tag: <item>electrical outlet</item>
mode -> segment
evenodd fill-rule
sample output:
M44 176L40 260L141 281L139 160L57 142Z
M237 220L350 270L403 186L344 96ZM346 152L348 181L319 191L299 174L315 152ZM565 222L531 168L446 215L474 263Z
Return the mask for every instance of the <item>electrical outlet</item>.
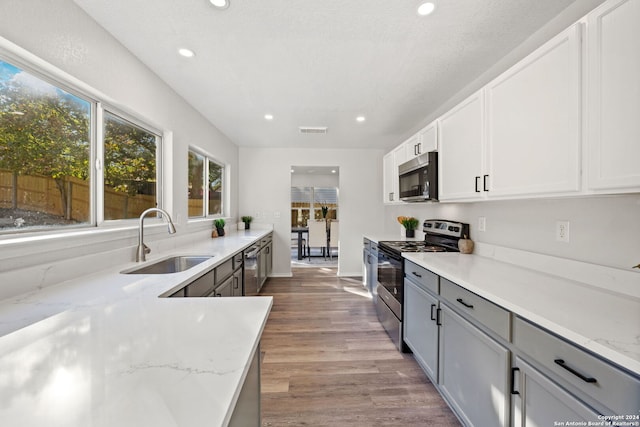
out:
M484 217L479 217L478 220L478 230L482 232L485 232L486 230L486 218Z
M556 226L556 240L562 242L568 243L570 240L570 234L569 221L557 221Z

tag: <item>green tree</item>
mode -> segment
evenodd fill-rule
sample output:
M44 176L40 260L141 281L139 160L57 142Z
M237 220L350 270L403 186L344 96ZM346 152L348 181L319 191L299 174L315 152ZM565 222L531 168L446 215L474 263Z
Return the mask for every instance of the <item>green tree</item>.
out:
M11 170L15 177L20 174L49 176L53 178L60 193L62 209L65 214L65 218L70 219L70 191L69 178L74 177L87 180L89 173L89 103L81 99L59 90L42 92L15 80L0 81L0 168Z
M104 148L105 152L105 184L113 188L117 191L124 192L130 196L149 193L147 183L156 183L156 149L157 145L156 136L111 114L105 114Z

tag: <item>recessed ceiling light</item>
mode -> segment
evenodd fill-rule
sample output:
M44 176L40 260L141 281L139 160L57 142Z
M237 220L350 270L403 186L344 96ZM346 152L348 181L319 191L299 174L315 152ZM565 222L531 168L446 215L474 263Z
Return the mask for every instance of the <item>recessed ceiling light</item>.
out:
M195 54L192 50L184 48L180 48L178 51L179 54L184 57L190 58L195 56Z
M435 7L434 3L427 2L422 4L418 7L418 14L422 16L425 16L430 14L434 11Z
M336 170L331 170L331 173L336 173Z
M217 8L221 9L225 9L229 7L229 4L230 0L209 0L212 5Z
M294 173L294 169L291 169L290 172L293 173Z
M271 114L265 114L264 117L267 120L273 120L274 116Z
M363 122L367 119L363 116L358 116L356 119L356 121L361 122Z

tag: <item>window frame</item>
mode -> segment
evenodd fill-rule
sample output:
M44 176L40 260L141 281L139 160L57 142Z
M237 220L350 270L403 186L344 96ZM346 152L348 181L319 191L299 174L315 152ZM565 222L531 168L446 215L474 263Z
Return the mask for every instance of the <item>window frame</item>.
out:
M190 216L187 211L188 222L191 222L215 218L221 218L226 217L227 201L226 196L228 191L227 188L227 179L228 165L212 156L202 149L189 144L187 152L187 163L189 153L193 153L203 157L203 188L204 188L202 201L203 203L203 215L199 216ZM211 214L209 211L209 195L210 191L209 184L209 167L210 163L214 163L222 168L221 177L221 185L222 189L221 194L221 213Z
M93 162L95 172L98 178L95 186L97 201L100 206L96 206L96 225L109 224L125 223L138 220L138 218L132 218L108 220L104 220L104 189L105 175L104 171L105 159L104 141L105 121L105 112L129 124L155 136L156 144L156 207L164 208L164 167L163 155L164 151L163 143L164 141L162 132L150 126L143 121L109 104L97 102L97 109L99 112L99 119L97 116L96 130L98 131L96 137L96 161Z
M79 80L67 74L35 56L28 59L7 49L4 45L0 45L0 60L9 64L49 84L89 103L89 168L88 172L89 182L89 210L87 223L73 225L62 225L44 229L40 228L10 229L0 232L0 241L19 237L71 233L84 230L99 229L128 228L135 224L138 218L104 220L104 153L104 131L105 125L104 116L106 112L155 136L156 140L156 206L165 209L171 198L165 197L164 190L167 173L164 169L165 136L166 132L151 124L139 115L119 107L106 96ZM25 52L24 57L31 56Z

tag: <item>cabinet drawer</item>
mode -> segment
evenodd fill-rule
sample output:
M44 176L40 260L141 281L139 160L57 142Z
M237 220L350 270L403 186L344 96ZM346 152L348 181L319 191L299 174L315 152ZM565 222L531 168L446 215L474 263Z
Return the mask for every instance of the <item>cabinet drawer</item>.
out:
M243 262L243 253L241 252L236 254L233 257L233 266L234 270L242 266Z
M584 393L611 410L613 414L630 414L637 413L640 396L640 380L568 342L528 322L516 317L514 323L514 344L525 354L539 364L543 368L552 373L552 380L565 385L569 384L579 391Z
M441 278L440 283L440 294L451 303L451 305L460 311L469 315L493 331L501 337L508 341L510 337L510 312L473 293L446 279Z
M439 276L432 272L414 263L405 260L405 276L425 290L428 290L437 295L439 292Z
M186 297L204 297L209 295L213 291L215 283L214 282L214 272L210 271L192 282L186 287Z
M230 276L233 272L234 268L233 267L233 259L228 259L221 264L215 268L215 281L216 285L220 284L224 280Z

